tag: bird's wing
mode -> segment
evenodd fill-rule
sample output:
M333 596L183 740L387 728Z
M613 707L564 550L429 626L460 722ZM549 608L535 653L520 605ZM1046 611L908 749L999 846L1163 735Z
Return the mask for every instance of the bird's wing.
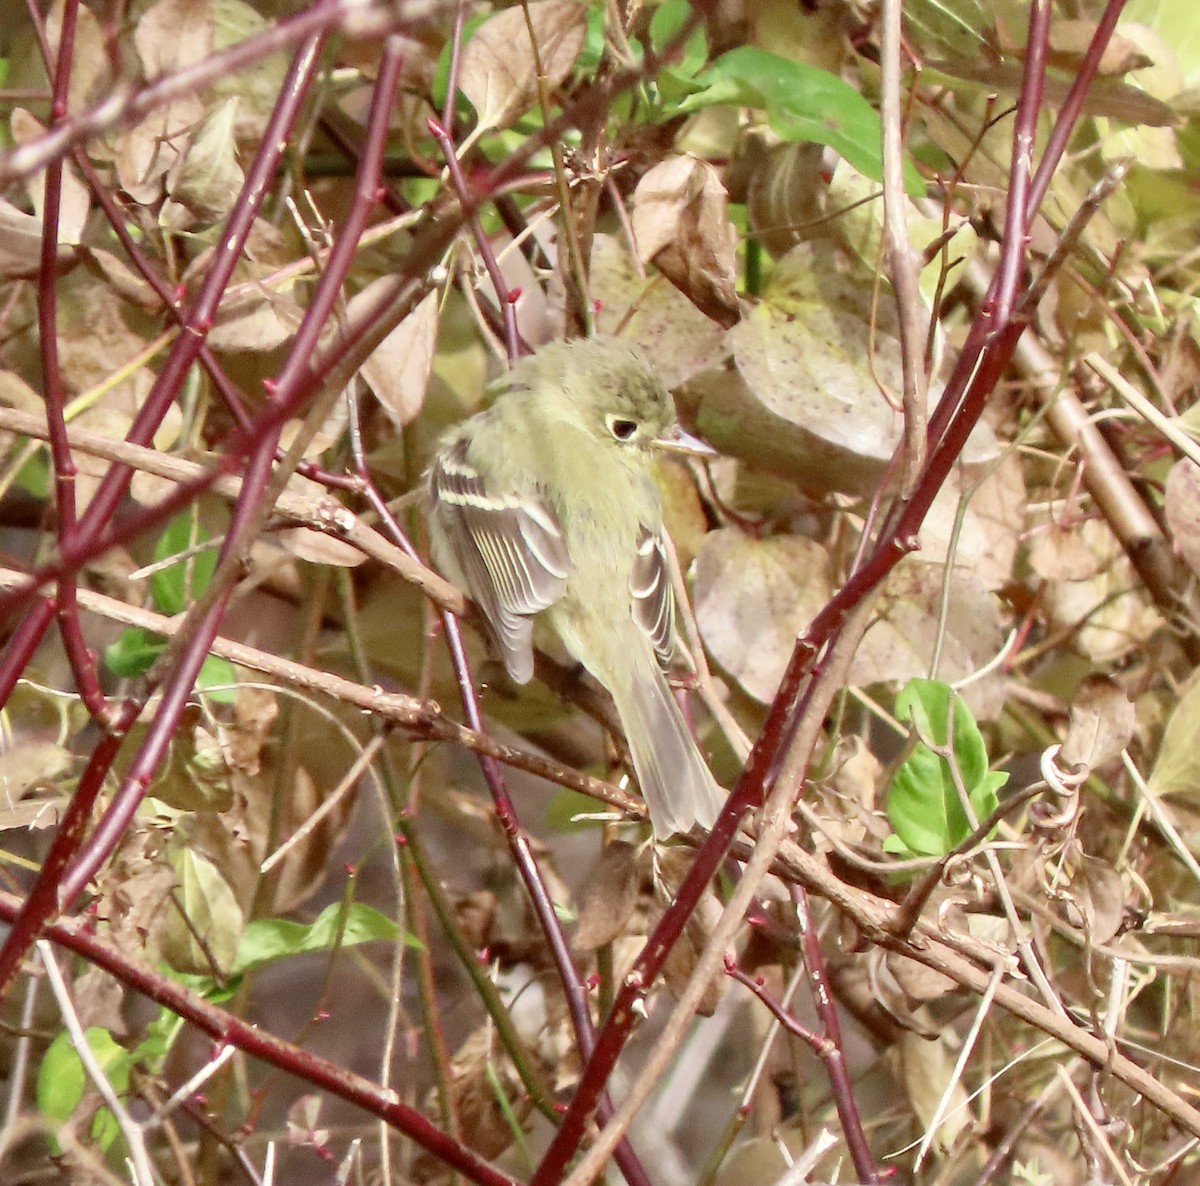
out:
M630 577L630 591L632 595L633 617L652 642L660 664L666 670L674 653L674 599L662 530L655 530L642 523L640 527L635 560Z
M572 567L561 526L555 514L534 491L516 493L492 490L468 456L466 440L460 440L439 455L428 473L433 512L460 568L467 591L482 609L492 629L510 675L521 684L532 677L532 615L551 606L563 596Z

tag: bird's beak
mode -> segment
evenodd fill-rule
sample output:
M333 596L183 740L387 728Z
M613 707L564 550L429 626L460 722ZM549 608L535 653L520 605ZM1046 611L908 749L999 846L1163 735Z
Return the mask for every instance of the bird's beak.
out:
M710 459L720 456L716 450L698 438L686 432L677 425L654 439L655 446L666 451Z

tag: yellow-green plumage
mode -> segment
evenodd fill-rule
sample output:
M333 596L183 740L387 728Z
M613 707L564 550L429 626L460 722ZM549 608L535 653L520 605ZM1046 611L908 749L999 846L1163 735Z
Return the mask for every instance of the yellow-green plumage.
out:
M550 345L520 362L498 383L494 405L448 433L428 474L429 518L435 562L481 606L512 678L526 683L532 674L532 621L544 613L568 650L613 695L657 836L688 831L695 822L710 827L724 798L693 743L661 670L673 648L673 601L662 546L662 505L651 472L652 451L680 437L671 398L642 354L617 339L601 338Z

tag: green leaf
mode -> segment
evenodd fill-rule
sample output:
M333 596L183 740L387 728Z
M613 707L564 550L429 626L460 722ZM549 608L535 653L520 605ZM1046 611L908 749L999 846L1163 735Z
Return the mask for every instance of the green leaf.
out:
M685 44L681 58L662 70L656 80L663 97L674 101L694 90L694 77L708 60L709 48L703 24L698 24ZM650 47L658 54L679 33L692 10L689 0L667 0L655 9L648 32Z
M156 1074L160 1073L174 1043L184 1026L184 1020L171 1010L164 1007L159 1012L158 1016L146 1026L142 1040L133 1051L131 1056L134 1061Z
M104 657L107 668L117 676L125 678L137 678L146 673L166 645L161 636L155 635L139 627L131 627L124 630L112 644L105 648Z
M817 142L833 148L853 167L876 182L882 179L882 126L877 113L853 87L831 73L752 46L742 46L725 53L707 70L693 80L697 90L678 104L677 110L686 112L721 103L763 109L773 130L785 140ZM905 189L912 197L925 193L924 183L911 160L905 159Z
M240 974L298 954L332 950L335 945L345 947L376 940L394 941L399 929L392 920L373 908L361 903L333 903L324 910L312 924L306 925L284 919L263 919L250 922L245 928L233 967L233 974ZM420 942L413 936L405 935L404 940L408 946L421 947Z
M150 579L151 594L155 605L163 614L174 615L182 612L207 590L217 564L216 548L205 548L155 572ZM183 553L188 553L199 544L205 543L212 538L199 524L192 513L185 511L171 521L156 542L154 556L157 563Z
M178 880L174 896L180 910L169 913L162 935L163 956L171 966L182 971L205 973L215 966L220 972L231 968L236 958L240 937L244 927L243 914L233 890L216 865L194 848L185 843L177 832L167 858Z
M65 1124L81 1101L88 1082L88 1076L68 1034L64 1031L55 1038L40 1062L37 1085L37 1105L42 1114L55 1128ZM107 1030L100 1027L89 1027L84 1034L94 1058L114 1090L119 1093L127 1089L132 1058L129 1052L115 1041ZM109 1109L103 1108L97 1112L92 1125L92 1135L102 1149L107 1150L119 1134L119 1128Z
M895 774L888 792L887 811L899 844L912 855L941 857L964 841L974 831L962 804L950 763L929 747L947 748L953 741L954 764L977 820L982 821L996 809L999 789L1008 781L1007 773L989 771L985 742L969 709L946 683L916 678L905 685L896 700L896 717L913 723L919 742ZM897 852L902 849L889 838L886 851Z
M232 705L236 698L237 673L234 665L220 656L210 655L204 660L196 682L197 688L215 702Z

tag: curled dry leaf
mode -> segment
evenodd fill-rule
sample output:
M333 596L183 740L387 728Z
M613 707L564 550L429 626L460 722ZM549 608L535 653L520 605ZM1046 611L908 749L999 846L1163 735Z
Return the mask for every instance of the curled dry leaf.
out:
M1126 895L1125 887L1121 876L1109 861L1079 852L1075 858L1066 903L1070 908L1067 913L1067 921L1081 930L1085 940L1092 943L1106 944L1116 935L1124 920Z
M1072 700L1068 732L1058 756L1059 763L1069 768L1080 766L1091 771L1114 758L1126 747L1133 735L1135 724L1135 708L1119 685L1106 675L1093 674L1083 680Z
M736 233L728 215L728 197L716 169L706 161L676 154L650 169L641 179L633 195L632 226L639 258L644 264L650 262L711 319L728 328L740 319L737 295Z
M694 596L696 619L706 648L723 668L754 698L765 704L773 699L797 639L832 593L827 553L814 541L789 535L756 540L733 527L708 533L696 562Z
M403 428L415 419L423 407L430 379L437 342L440 317L440 294L434 289L417 306L383 341L362 365L361 375L397 428ZM348 302L347 319L353 321L357 308L370 303L376 286L387 281L381 278L366 287Z
M625 929L637 905L643 879L638 847L618 840L608 845L601 854L584 887L579 912L579 921L573 940L573 946L579 951L592 951L615 940Z
M586 29L586 7L572 0L536 0L528 5L506 8L487 19L476 31L462 51L459 79L460 88L475 108L481 128L503 129L539 102L538 73L542 75L548 92L552 93L565 80L581 50ZM536 47L530 40L531 29Z
M853 735L839 740L833 759L833 771L829 777L813 785L810 806L821 826L812 834L812 842L819 851L829 851L834 840L854 844L875 833L883 833L874 809L883 770L882 764L860 736ZM881 842L884 836L880 834L874 837Z
M509 1058L497 1045L494 1025L489 1022L472 1032L455 1053L450 1064L449 1101L458 1122L459 1134L464 1142L482 1156L489 1159L497 1157L511 1146L516 1137L510 1115L522 1126L531 1113L532 1103ZM422 1169L432 1172L441 1162L417 1160L416 1181L431 1180ZM439 1104L436 1093L432 1091L426 1100L426 1109L432 1115L438 1115ZM497 1090L502 1091L505 1098L497 1099Z
M872 308L873 286L850 274L828 245L805 243L792 250L778 265L763 303L728 333L737 369L704 375L692 383L698 401L697 422L704 437L723 451L784 475L816 491L838 490L870 498L883 478L902 436L900 356L893 301L883 298ZM992 432L980 423L973 431L962 453L962 464L971 475L999 455ZM931 402L935 402L940 388L931 384Z
M159 938L167 913L178 913L170 902L170 895L176 881L175 874L163 856L164 832L140 819L123 839L112 862L101 869L96 881L96 912L102 936L120 950L138 952L140 958L153 966L161 957Z
M191 131L205 115L205 104L199 96L189 91L148 113L139 123L119 134L114 141L114 159L121 186L137 203L148 204L160 199L164 175L181 161ZM159 0L143 13L134 27L133 41L145 78L152 80L189 67L211 55L213 25L211 0Z
M904 968L904 960L892 960L891 954L879 947L866 952L865 957L856 961L864 973L864 984L857 985L856 994L861 996L864 986L871 1011L878 1010L881 1016L887 1019L885 1030L888 1042L894 1042L900 1033L911 1032L927 1039L936 1038L941 1028L931 1009L923 1002L927 999L936 999L937 993L927 998L920 995L910 996L903 985L896 978L896 968Z
M759 143L756 148L746 198L747 215L751 229L769 253L777 259L808 236L810 230L819 225L825 209L825 183L822 177L824 146L811 142L786 142L767 149Z

